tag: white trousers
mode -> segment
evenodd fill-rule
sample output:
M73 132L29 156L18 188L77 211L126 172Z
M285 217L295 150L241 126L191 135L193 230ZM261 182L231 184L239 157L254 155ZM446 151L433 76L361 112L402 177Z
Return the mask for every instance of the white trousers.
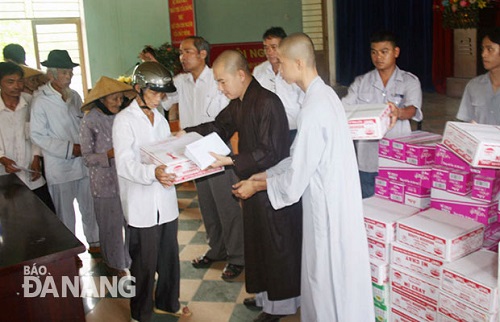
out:
M256 293L256 302L257 306L263 307L263 312L270 314L277 315L291 315L295 314L300 306L300 296L286 299L285 300L271 301L268 299L267 292Z
M79 209L82 216L82 223L84 234L89 245L93 246L97 246L99 242L99 237L98 228L95 215L93 201L90 190L90 184L88 176L81 179L59 184L47 185L56 209L57 216L70 231L75 235L75 211L73 203L75 199L78 201Z

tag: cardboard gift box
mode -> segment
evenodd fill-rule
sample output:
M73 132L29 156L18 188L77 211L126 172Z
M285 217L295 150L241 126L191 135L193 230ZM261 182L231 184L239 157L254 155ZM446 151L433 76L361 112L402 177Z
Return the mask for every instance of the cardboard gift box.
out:
M434 305L437 305L439 294L439 283L435 280L424 276L418 273L394 266L390 268L390 281L391 287L401 289Z
M406 245L394 241L391 245L391 252L390 256L391 260L391 267L393 265L413 271L435 280L439 281L441 277L441 268L444 263L444 260L432 255L424 253Z
M344 105L345 110L351 134L353 140L379 140L385 135L389 128L390 122L390 116L391 110L389 104L363 104L359 105Z
M394 240L396 233L396 221L415 214L420 210L413 207L395 203L376 197L372 197L363 200L364 219L367 236L372 239L381 241L383 243L389 243Z
M442 143L457 155L471 165L477 167L496 168L500 168L500 127L492 125L476 124L456 122L447 122L443 136Z
M415 165L430 165L434 164L436 144L443 140L441 135L423 131L414 131L409 135L402 137L397 137L392 139L392 157L396 160Z
M173 136L165 140L146 146L140 147L141 161L146 164L166 165L166 172L176 174L175 184L177 184L224 171L224 167L212 168L207 168L206 170L202 170L191 160L184 154L186 145L195 142L203 137L197 133L194 132L178 137Z
M480 250L469 255L454 262L443 265L443 277L441 281L441 289L458 298L479 307L484 310L490 312L497 312L499 307L498 302L498 254L487 250Z
M431 191L431 207L440 210L456 215L469 218L486 225L496 222L498 219L498 201L486 202L471 198L470 195L462 196L445 191L433 188Z
M498 312L492 313L487 312L475 306L460 300L456 296L448 294L447 292L441 290L438 304L439 320L437 321L458 321L491 322L497 322Z
M432 187L438 189L461 195L465 195L469 193L472 189L472 176L471 172L454 169L449 168L441 166L434 166L432 170L431 178L432 182Z
M379 157L379 176L395 181L412 184L413 185L421 186L425 188L431 188L431 173L432 169L431 166L417 166L393 160L381 157Z
M410 217L402 219L397 222L397 242L405 244L425 253L437 257L446 261L453 261L479 249L482 245L483 241L484 229L483 225L470 219L460 217L441 211L431 208Z

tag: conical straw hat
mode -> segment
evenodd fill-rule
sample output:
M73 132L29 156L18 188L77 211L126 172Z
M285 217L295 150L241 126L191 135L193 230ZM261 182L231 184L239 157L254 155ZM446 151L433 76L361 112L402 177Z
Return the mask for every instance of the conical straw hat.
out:
M132 86L108 77L102 76L96 83L94 87L88 94L82 107L83 112L91 108L90 104L96 100L104 97L108 95L117 93L122 92L129 98L134 98L136 94L133 90Z
M24 73L24 78L27 78L35 76L41 75L45 74L42 71L35 69L29 67L24 65L18 65L23 69Z

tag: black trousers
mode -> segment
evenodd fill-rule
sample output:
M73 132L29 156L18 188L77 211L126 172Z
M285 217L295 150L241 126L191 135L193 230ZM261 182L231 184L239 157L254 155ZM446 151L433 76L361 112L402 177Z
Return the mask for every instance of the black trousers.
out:
M131 314L133 319L143 322L150 321L153 313L153 294L155 278L155 273L159 273L154 298L155 306L160 309L170 312L177 312L180 308L179 295L180 297L180 273L179 250L177 238L178 224L178 219L171 222L147 228L138 228L129 226L130 230L129 252L132 260L132 263L130 268L131 274L136 280L136 292L134 297L130 300Z

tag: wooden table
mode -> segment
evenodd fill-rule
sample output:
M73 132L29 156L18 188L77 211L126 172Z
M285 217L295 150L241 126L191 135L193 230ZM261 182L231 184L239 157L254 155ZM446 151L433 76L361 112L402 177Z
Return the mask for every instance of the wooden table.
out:
M85 251L85 247L63 224L49 208L14 175L0 176L0 321L85 321L82 299L78 296L73 296L70 292L63 298L61 285L63 276L73 280L78 274L75 259L76 255ZM33 281L30 288L22 289L27 277L31 278L40 276L40 286L38 290ZM44 286L48 279L54 281L51 294L40 296L26 297L51 289ZM53 292L57 293L55 297Z

